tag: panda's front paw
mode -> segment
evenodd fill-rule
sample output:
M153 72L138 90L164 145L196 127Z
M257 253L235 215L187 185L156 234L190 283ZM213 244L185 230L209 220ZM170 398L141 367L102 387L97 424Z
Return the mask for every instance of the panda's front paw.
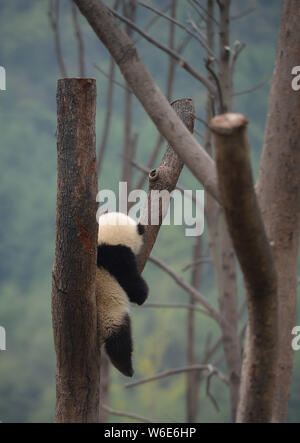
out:
M138 305L142 305L146 300L148 296L149 289L147 284L142 278L141 280L139 290L137 294L136 301L136 302Z

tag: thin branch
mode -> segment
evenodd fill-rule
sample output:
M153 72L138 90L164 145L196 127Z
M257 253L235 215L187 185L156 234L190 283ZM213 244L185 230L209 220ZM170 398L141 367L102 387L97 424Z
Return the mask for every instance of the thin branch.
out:
M236 20L246 16L250 14L256 10L256 7L251 7L253 8L250 8L237 14L230 17L230 20Z
M189 4L197 13L200 19L201 20L205 22L203 23L207 23L207 18L200 12L198 8L192 1L193 0L187 0Z
M196 306L191 304L186 304L178 303L174 304L160 303L146 303L142 305L142 308L157 308L184 309L191 309L195 311L200 312L206 315L208 315L207 311Z
M68 77L62 53L60 37L59 26L59 0L49 0L48 5L48 15L51 26L53 30L56 53L59 67L60 67L61 74L64 78Z
M109 79L110 78L110 74L101 69L98 65L94 63L93 66L102 74L107 78ZM119 82L115 80L113 80L113 83L125 90L126 90L132 93L131 89L126 86L126 85Z
M206 9L206 8L202 6L200 2L197 0L192 0L207 16L208 17L218 26L219 26L219 22L215 19L215 17L210 14L209 13Z
M224 383L227 385L229 384L227 377L219 370L211 365L201 365L197 364L197 365L183 367L175 369L168 370L153 376L148 377L131 383L125 384L125 388L135 387L139 385L162 379L171 376L192 371L208 371L208 376L213 373Z
M171 50L170 48L156 40L142 30L135 24L130 20L120 14L116 11L111 8L107 7L114 16L128 25L137 32L141 35L148 41L166 53L174 58L178 62L180 66L188 72L199 81L213 94L215 93L214 85L209 82L204 76L197 71L179 54L175 50Z
M191 285L187 283L174 271L166 264L160 260L150 255L149 260L150 261L160 268L165 272L183 289L189 294L193 296L195 300L204 306L211 317L221 326L223 319L221 315L209 302L200 292Z
M121 411L113 409L108 406L104 404L100 405L100 407L107 412L112 415L117 416L129 418L142 422L149 423L155 423L155 421L148 418L131 413Z
M84 51L84 44L83 39L77 14L77 8L73 1L71 0L72 6L72 14L75 33L76 39L77 39L78 53L79 71L79 75L81 78L85 77L85 72Z
M147 24L143 27L144 31L145 32L149 31L149 30L160 18L160 16L156 15L152 17ZM162 9L162 12L166 12L170 9L172 5L172 0L166 7ZM138 35L134 41L135 44L137 44L143 37L144 36Z
M209 128L209 126L207 122L203 119L200 117L195 115L195 120L197 120L201 123L207 128Z
M270 81L271 77L272 76L269 76L260 83L252 88L245 90L233 93L233 96L238 96L246 94L251 93L259 89L264 86Z
M200 130L194 129L194 133L201 138L202 142L204 139L204 134L199 131Z
M181 23L177 20L173 18L151 6L138 1L138 4L143 7L148 9L177 25L178 27L182 29L193 38L194 38L199 42L201 46L205 49L214 57L216 57L207 44L205 37L199 30L199 36L195 33L194 33L187 27Z
M200 264L207 263L212 263L212 258L210 257L202 257L192 263L189 264L185 266L182 270L184 272L192 267L194 267Z
M110 58L109 81L107 92L106 105L106 114L102 130L102 137L101 141L99 145L98 152L96 167L99 175L100 171L101 166L102 168L105 150L106 150L111 118L112 112L112 105L114 85L115 65L113 58Z
M205 64L206 68L213 78L215 82L217 87L218 95L220 106L220 111L223 112L224 112L224 103L222 90L219 78L215 72L211 65L215 60L216 59L212 58L208 57Z
M169 56L169 66L167 76L166 97L167 98L170 103L172 99L173 84L174 86L175 71L176 63L173 57ZM173 50L175 46L175 25L173 21L170 22L169 31L169 47ZM177 0L172 0L171 15L172 19L176 17L176 14Z
M124 111L123 122L123 144L122 148L123 156L122 168L121 177L121 181L127 183L128 191L130 193L132 186L132 166L129 159L133 158L132 151L132 121L133 115L132 94L126 90L124 94L123 113ZM123 13L133 24L136 19L136 0L127 2L123 2ZM125 28L127 35L131 38L133 33L132 29L127 23Z
M217 375L217 371L216 373L215 369L211 368L211 370L207 378L206 389L206 394L210 399L218 412L220 410L217 402L213 395L211 394L210 389L210 383L212 378Z
M231 89L233 88L233 84L235 67L237 60L239 56L246 46L246 44L241 42L237 40L237 41L234 42L234 51L230 68L231 78Z
M212 49L209 46L206 38L194 21L190 18L189 18L187 22L188 23L190 24L196 33L197 34L191 33L200 43L206 50L208 54L210 54L211 58L212 56L217 63L218 61L218 59L216 55ZM198 37L199 34L199 39Z

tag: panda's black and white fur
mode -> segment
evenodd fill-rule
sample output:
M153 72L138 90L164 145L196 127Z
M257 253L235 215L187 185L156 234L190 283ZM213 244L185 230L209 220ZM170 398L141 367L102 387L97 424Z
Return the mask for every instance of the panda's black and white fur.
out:
M148 294L148 286L137 270L136 257L143 243L144 227L123 213L111 212L99 217L98 245L96 283L96 291L98 315L98 330L101 344L105 343L105 349L111 361L120 372L127 376L133 376L132 357L133 348L129 310L129 301L139 305L143 304Z

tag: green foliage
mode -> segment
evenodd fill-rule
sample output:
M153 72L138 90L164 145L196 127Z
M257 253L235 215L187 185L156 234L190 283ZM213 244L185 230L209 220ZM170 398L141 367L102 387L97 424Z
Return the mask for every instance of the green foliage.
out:
M53 420L55 396L55 364L50 313L51 269L53 261L54 244L56 179L56 142L55 137L56 115L55 103L56 81L60 76L55 54L52 34L47 17L48 1L17 0L0 5L1 52L0 64L7 70L7 92L0 92L0 172L1 176L0 199L2 219L0 229L0 325L5 327L7 332L7 351L0 354L0 420L4 422L36 422ZM186 311L133 308L133 321L136 377L141 378L175 367L184 366L186 358ZM232 40L238 39L246 42L247 46L238 63L236 73L236 91L250 88L272 73L281 4L279 0L271 2L254 1L246 2L257 5L257 11L251 15L233 23ZM123 386L125 379L112 369L111 407L144 415L160 421L185 421L185 375L178 375L139 387L125 390ZM122 99L124 91L115 86L112 127L105 162L99 182L99 188L116 190L119 179L123 130ZM163 227L153 253L164 260L187 280L190 276L181 269L191 261L190 252L193 239L185 237L181 227ZM257 173L267 107L269 84L250 95L237 97L235 107L249 117L254 166ZM86 48L87 75L97 78L98 90L97 129L99 141L105 114L105 96L107 80L92 67L95 62L108 71L109 60L107 52L99 42L84 19L80 17ZM166 275L149 263L144 274L151 287L151 302L188 302L188 296ZM199 397L199 422L230 421L228 390L215 378L212 382L212 391L220 406L219 414L206 396L204 382ZM77 56L69 2L63 1L61 15L62 47L69 76L78 76ZM139 132L138 161L143 164L147 162L156 134L153 125L135 99L134 110L134 130ZM173 98L190 96L196 101L197 114L204 116L205 89L178 66ZM165 76L168 58L157 49L141 40L138 46L141 55L161 89L165 90ZM207 334L217 337L219 332L214 322L197 312L197 353L199 360L203 354ZM204 265L201 291L217 306L215 283L210 265ZM196 44L187 46L184 56L198 69L204 72L204 53ZM291 402L291 421L298 421L300 379L294 378ZM167 42L168 26L161 18L150 32L162 41ZM198 184L188 171L184 170L180 182L190 189L196 189ZM187 17L186 2L179 1L180 18L184 23ZM145 25L152 13L140 9L139 18ZM241 11L241 2L233 0L233 10ZM183 36L182 31L176 29L177 43ZM111 421L129 421L116 417L111 417ZM300 363L297 353L295 374ZM162 3L157 0L148 2L158 5ZM118 81L124 82L119 73ZM203 130L199 123L196 128Z

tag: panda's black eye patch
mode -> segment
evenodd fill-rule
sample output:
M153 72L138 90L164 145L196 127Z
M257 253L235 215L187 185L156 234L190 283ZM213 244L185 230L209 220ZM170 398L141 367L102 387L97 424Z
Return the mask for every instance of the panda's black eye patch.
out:
M138 223L137 227L138 233L139 235L143 235L145 231L145 229L144 225L143 225L140 223Z

